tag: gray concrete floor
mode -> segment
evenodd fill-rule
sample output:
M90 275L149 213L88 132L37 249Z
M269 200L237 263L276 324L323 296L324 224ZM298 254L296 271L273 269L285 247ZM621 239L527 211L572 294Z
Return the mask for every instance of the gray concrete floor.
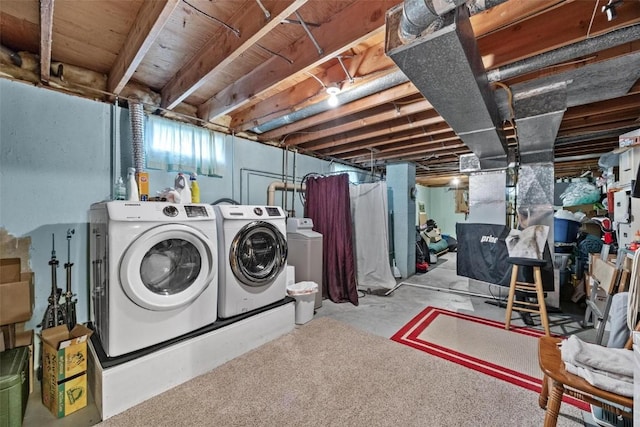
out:
M456 276L456 253L448 253L440 257L437 264L431 266L429 272L411 277L404 280L398 279L399 286L387 296L387 289L371 289L359 291L359 306L348 303L337 304L325 299L321 307L316 310L315 317L330 317L367 332L388 338L429 305L498 321L504 321L505 309L487 302L506 297L505 288ZM91 426L100 421L100 416L92 400L87 407L62 419L55 419L40 402L39 384L36 384L34 392L30 397L24 422L24 427L68 427ZM593 342L595 335L595 329L583 329L580 323L582 312L580 307L569 306L563 308L563 312L550 312L549 317L552 332L563 335L576 334L586 341ZM524 326L518 313L514 312L512 324L516 326ZM589 414L584 413L585 426L597 426ZM534 317L537 327L542 330L538 319Z
M316 312L315 316L333 318L365 331L385 337L390 337L415 316L428 306L432 306L473 315L479 317L504 322L505 318L505 309L495 305L496 301L505 299L508 292L506 288L472 280L456 275L456 253L447 253L440 257L438 263L430 268L429 272L404 279L398 279L399 287L387 296L385 288L360 291L359 305L355 306L349 303L336 304L327 299L323 300L323 304ZM576 334L586 341L593 341L595 337L595 330L581 328L583 310L571 303L561 310L550 307L549 319L552 332L562 335ZM512 324L516 326L525 326L518 313L514 312L512 318ZM542 330L538 317L534 316L535 328Z

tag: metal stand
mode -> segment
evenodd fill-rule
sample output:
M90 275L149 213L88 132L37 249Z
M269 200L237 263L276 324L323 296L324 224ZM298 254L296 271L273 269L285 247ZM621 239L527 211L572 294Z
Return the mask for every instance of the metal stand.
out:
M473 292L461 290L440 288L438 287L427 285L415 284L404 282L399 283L393 288L383 295L388 296L399 288L404 285L416 287L436 291L450 293L454 293L485 298L487 298L486 294L475 293Z

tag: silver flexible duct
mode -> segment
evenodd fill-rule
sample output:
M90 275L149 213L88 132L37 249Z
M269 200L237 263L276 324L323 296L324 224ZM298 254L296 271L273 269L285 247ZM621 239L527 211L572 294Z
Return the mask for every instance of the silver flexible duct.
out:
M143 142L144 142L144 113L142 104L138 102L130 101L129 102L130 121L132 136L132 145L134 166L137 172L143 171L145 162Z

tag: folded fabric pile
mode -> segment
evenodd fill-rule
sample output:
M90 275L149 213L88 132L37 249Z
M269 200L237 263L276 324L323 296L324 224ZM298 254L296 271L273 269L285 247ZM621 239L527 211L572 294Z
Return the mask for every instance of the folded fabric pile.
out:
M565 365L565 369L570 373L582 377L590 384L598 388L628 397L633 397L633 352L626 349L610 348L584 342L575 336L571 336L563 341L561 347L561 357Z

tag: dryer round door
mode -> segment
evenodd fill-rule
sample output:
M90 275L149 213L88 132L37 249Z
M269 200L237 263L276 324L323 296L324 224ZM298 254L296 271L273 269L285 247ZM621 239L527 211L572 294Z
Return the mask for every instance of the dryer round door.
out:
M214 272L215 264L207 237L200 231L181 224L167 224L150 229L139 236L125 251L120 264L120 282L125 293L136 304L148 310L161 311L176 309L192 302L210 285Z
M230 265L234 275L239 281L248 286L257 287L270 283L286 266L287 252L287 243L285 237L276 226L271 223L262 221L254 221L244 226L236 235L231 244L229 256Z

